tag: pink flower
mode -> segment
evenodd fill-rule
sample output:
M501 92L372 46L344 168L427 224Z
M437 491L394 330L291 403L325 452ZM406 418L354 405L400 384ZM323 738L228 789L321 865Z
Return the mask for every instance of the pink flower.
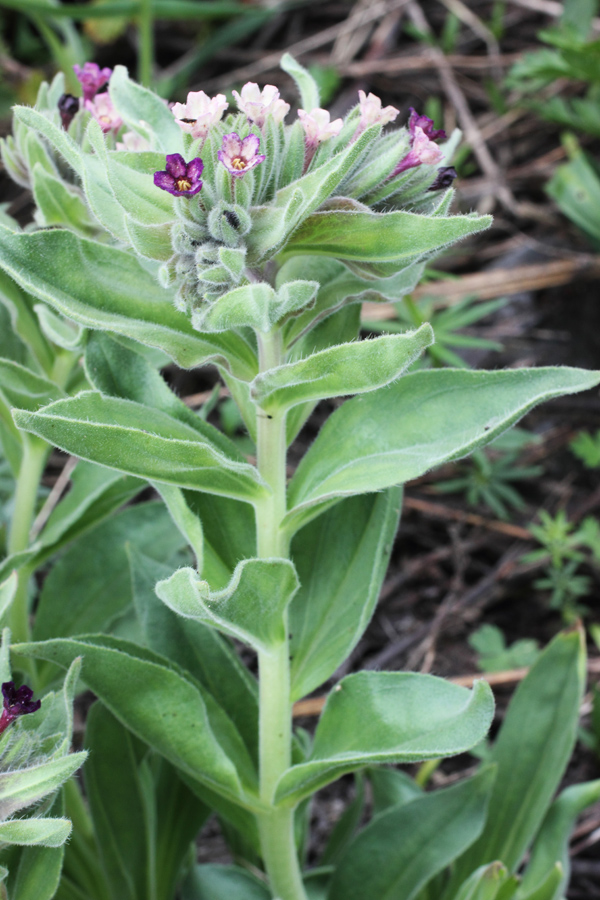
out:
M217 155L220 160L234 177L241 177L248 171L264 161L266 157L257 153L261 140L253 133L242 139L235 133L224 135L222 146Z
M219 94L211 99L204 91L188 92L186 104L176 103L172 106L172 111L178 124L184 132L191 134L194 139L205 139L211 126L219 122L228 105L225 95Z
M121 142L116 142L116 149L120 151L141 152L150 150L150 144L145 138L136 132L131 131L123 134Z
M397 165L393 172L391 178L409 169L423 164L434 165L440 163L444 157L443 151L431 140L420 126L415 126L414 133L414 137L411 148L408 153Z
M85 107L93 116L100 125L104 133L117 132L122 125L123 122L115 108L111 99L108 93L102 93L95 96L93 100L85 100Z
M377 124L385 125L395 120L400 111L392 106L382 108L381 99L372 93L366 95L364 91L359 90L360 116L360 130L361 132L370 126Z
M112 69L107 67L102 69L95 63L91 62L85 62L83 68L76 64L72 67L76 76L82 86L84 102L93 99L101 88L108 83L112 74Z
M236 100L238 107L247 117L252 122L258 127L262 128L269 114L277 124L281 123L289 110L291 105L280 99L279 89L272 85L266 85L261 91L256 83L249 82L242 87L241 94L234 90L232 92Z
M298 115L305 132L307 146L314 148L320 143L338 135L343 127L343 120L339 118L330 123L330 115L329 111L322 109L314 109L309 113L299 108Z

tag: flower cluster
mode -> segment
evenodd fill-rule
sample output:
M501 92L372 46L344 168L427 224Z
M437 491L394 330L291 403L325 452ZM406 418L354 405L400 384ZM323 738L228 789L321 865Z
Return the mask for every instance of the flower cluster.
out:
M16 690L14 682L10 681L2 684L3 706L3 710L0 719L0 734L2 734L11 723L20 716L33 713L40 709L41 701L32 701L33 691L25 685Z

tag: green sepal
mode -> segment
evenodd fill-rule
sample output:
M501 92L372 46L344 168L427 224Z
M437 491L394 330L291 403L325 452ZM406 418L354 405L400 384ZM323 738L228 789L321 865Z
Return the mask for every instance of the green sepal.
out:
M348 173L358 166L371 144L377 137L381 130L379 126L371 126L355 142L338 153L330 160L277 192L272 202L252 209L253 227L247 238L249 265L257 265L268 257L273 257L289 240L290 235L296 230L302 221L313 213L330 196Z
M398 335L387 335L377 338L331 347L300 360L280 366L257 375L251 384L251 395L257 404L270 413L290 408L304 402L373 391L398 379L423 351L434 342L434 334L430 324L424 323L417 331Z
M294 803L344 774L370 764L392 762L413 762L452 755L466 751L483 739L493 718L494 700L489 686L483 681L476 682L472 691L431 676L411 673L363 672L345 677L331 692L318 724L311 754L307 761L293 767L281 776L276 789L276 802Z
M269 652L284 642L286 637L283 616L284 611L299 587L298 577L291 561L283 559L245 559L237 565L230 582L224 590L212 592L207 581L200 581L195 571L189 568L180 569L167 580L156 584L156 594L175 613L211 626L224 633L243 641L258 650Z

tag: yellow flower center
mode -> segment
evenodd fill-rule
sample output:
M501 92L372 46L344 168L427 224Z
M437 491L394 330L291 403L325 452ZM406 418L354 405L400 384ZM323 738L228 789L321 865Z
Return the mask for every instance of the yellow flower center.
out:
M247 164L245 160L240 157L236 157L232 159L231 166L237 170L242 170L246 168Z
M188 191L191 189L192 185L189 179L183 177L176 180L176 184L177 190L182 191Z

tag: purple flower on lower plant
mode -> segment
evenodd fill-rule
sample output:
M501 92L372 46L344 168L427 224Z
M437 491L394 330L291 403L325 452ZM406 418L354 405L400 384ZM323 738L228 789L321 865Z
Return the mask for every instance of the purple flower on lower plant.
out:
M108 83L112 74L112 69L106 67L102 69L95 63L91 62L85 62L83 68L76 64L72 67L76 76L82 86L84 101L93 100L95 96L102 87Z
M250 134L242 140L237 133L232 133L223 136L222 147L217 154L220 161L234 177L240 177L260 163L264 161L266 157L257 153L260 143L259 137L254 134Z
M66 130L79 110L80 106L80 100L71 94L64 94L59 98L57 106L61 117L62 126Z
M22 686L17 690L13 681L2 683L3 705L3 709L0 719L0 735L19 716L36 712L41 707L41 701L32 701L33 692L28 686Z
M410 116L408 126L411 137L414 140L416 132L416 127L420 128L430 141L446 140L446 132L442 129L435 129L433 120L426 116L418 114L414 108L410 108Z
M168 192L174 196L193 196L201 190L203 183L200 177L204 167L202 158L194 158L187 164L180 154L175 153L166 156L166 170L154 172L154 185Z

